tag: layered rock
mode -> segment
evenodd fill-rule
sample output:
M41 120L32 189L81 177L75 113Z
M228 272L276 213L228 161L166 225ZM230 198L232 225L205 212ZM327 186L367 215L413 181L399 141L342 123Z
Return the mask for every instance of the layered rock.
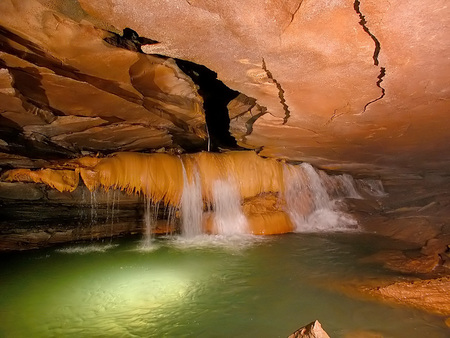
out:
M181 147L192 148L203 146L206 137L203 101L194 82L180 70L172 59L166 57L145 55L139 52L136 44L118 46L108 43L112 39L129 42L125 37L95 26L80 14L81 9L76 6L68 6L60 13L61 8L31 0L27 0L16 7L15 1L6 1L1 4L0 30L1 52L0 56L1 102L1 125L4 130L2 148L9 151L39 155L39 149L48 155L75 156L83 151L106 152L121 150L146 150L164 147L173 148ZM20 148L23 143L33 146L27 149Z

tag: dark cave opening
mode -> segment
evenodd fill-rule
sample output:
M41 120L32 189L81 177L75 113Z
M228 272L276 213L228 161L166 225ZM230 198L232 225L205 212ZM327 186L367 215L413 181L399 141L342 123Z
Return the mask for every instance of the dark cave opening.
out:
M202 65L196 64L192 62L178 59L175 60L178 66L182 71L192 78L195 84L199 86L199 93L203 98L204 102L203 106L210 140L210 151L218 151L222 148L229 149L240 149L236 141L231 135L229 129L230 121L227 106L230 101L238 96L239 92L233 90L228 87L221 81L217 77L217 73Z

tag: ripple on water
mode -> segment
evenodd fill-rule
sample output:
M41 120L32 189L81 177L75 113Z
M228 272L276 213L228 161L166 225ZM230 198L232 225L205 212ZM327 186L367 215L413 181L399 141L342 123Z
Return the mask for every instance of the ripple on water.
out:
M180 236L174 237L170 244L174 248L182 250L187 249L214 249L218 248L235 252L247 249L257 244L269 241L270 237L266 237L251 235L208 235L204 234L193 237L186 237Z

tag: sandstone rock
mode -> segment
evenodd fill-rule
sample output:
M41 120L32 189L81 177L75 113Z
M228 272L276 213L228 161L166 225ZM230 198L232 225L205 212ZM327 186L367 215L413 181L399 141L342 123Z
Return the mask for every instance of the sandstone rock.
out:
M447 60L443 57L449 49L445 29L450 16L444 0L439 0L432 8L423 3L389 4L373 2L352 3L341 1L322 2L306 1L291 2L259 1L216 3L200 0L177 3L156 3L139 0L101 1L81 1L63 5L56 1L26 0L18 7L13 0L2 1L0 23L2 42L0 84L0 114L17 128L26 127L40 143L67 148L71 151L116 149L127 143L123 141L107 145L107 135L114 135L114 128L104 130L103 143L88 144L84 133L70 139L71 132L82 133L76 128L55 140L38 139L38 129L48 133L52 119L69 116L107 120L106 125L117 123L138 124L144 128L162 130L161 142L145 142L128 147L142 150L152 147L189 145L202 146L205 136L205 125L201 99L193 82L180 71L171 56L205 65L216 72L220 80L241 93L236 102L229 105L232 132L244 147L261 150L261 155L309 161L319 166L361 173L374 172L392 176L394 171L429 172L438 170L449 163L446 145L450 135L442 122L448 109ZM137 32L134 40L121 33L124 29ZM123 40L124 44L108 43L118 37ZM147 53L168 57L140 54L141 47Z
M16 7L13 0L0 4L2 30L0 36L2 43L0 83L0 95L5 98L1 100L0 114L10 125L8 130L18 132L23 128L25 138L40 143L69 150L76 153L82 150L107 151L122 149L135 150L144 150L182 144L194 148L203 145L206 137L204 112L202 106L203 102L193 81L180 70L172 59L160 56L148 56L138 52L112 46L105 42L114 33L104 30L106 26L93 19L101 28L96 27L85 18L80 7L65 6L64 10L51 2L45 3L33 0L28 0L22 6ZM172 139L173 135L178 141L174 144Z
M289 334L289 338L298 338L302 337L307 338L329 338L329 336L323 329L319 321L315 321L299 329L290 335Z
M0 182L0 199L15 201L28 201L39 200L44 198L44 194L42 189L38 184L17 182L18 183L4 182Z
M426 274L431 272L438 266L440 262L440 258L438 254L428 255L429 256L422 255L415 257L410 257L406 256L404 252L401 251L392 250L388 251L383 251L366 258L361 261L371 263L379 263L389 269L405 273L417 273Z
M426 246L422 247L421 252L425 255L441 254L446 252L448 249L449 244L450 246L450 234L442 234L444 235L439 235L435 238L433 238L427 241Z
M370 287L361 289L368 293L381 298L387 301L398 303L411 306L431 312L446 316L450 315L450 278L448 277L423 280L418 280L406 282L398 282L376 288Z
M441 231L441 225L432 218L420 216L400 218L392 217L375 218L364 223L363 226L365 230L385 236L414 244L421 248L430 239L436 237Z

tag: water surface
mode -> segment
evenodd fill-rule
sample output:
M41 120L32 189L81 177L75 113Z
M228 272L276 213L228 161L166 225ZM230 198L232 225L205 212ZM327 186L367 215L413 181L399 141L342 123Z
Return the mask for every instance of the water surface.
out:
M392 244L377 237L355 233L335 234L294 234L269 237L237 236L201 236L193 239L169 238L154 240L150 247L143 247L140 240L133 238L104 243L83 243L36 251L1 254L0 287L0 337L208 337L285 337L301 326L318 318L331 337L343 337L350 332L361 330L378 332L385 337L449 337L442 318L411 309L351 298L335 291L327 286L349 280L356 276L369 278L392 277L392 273L375 266L363 265L357 261L381 248L387 248Z

